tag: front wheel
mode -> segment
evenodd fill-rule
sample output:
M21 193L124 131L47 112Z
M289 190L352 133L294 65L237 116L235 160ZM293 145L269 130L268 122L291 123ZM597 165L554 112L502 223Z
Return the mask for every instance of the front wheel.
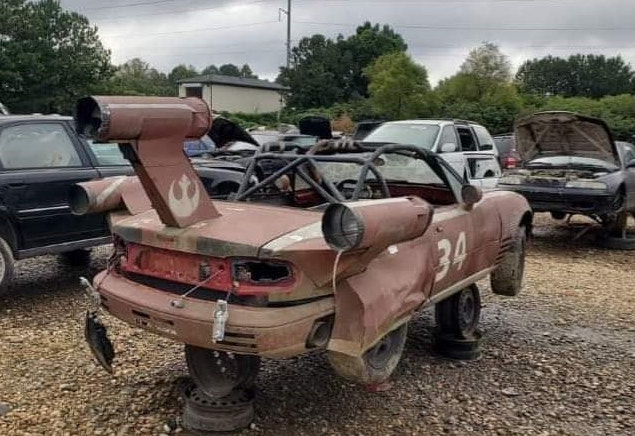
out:
M331 365L338 375L355 382L363 384L381 383L387 380L395 369L402 355L407 335L407 322L399 327L386 334L379 342L369 349L361 356L354 356L332 351L328 353L328 358Z
M520 225L518 229L509 249L504 253L501 261L497 268L492 272L490 281L493 293L506 296L516 296L522 288L525 260L527 235L525 226Z

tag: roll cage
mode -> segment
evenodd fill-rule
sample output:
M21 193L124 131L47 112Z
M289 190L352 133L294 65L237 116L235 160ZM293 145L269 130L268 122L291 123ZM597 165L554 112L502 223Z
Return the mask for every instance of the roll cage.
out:
M328 143L322 143L305 154L263 151L256 151L247 162L245 175L238 190L231 199L235 201L250 201L258 192L265 192L269 188L275 188L275 182L285 176L298 177L311 187L329 203L335 203L358 200L365 186L369 172L375 177L384 199L390 197L389 182L377 167L376 162L381 155L389 153L403 155L411 158L425 161L453 194L456 202L461 202L461 186L466 182L451 167L434 153L413 145L389 144L373 147L363 146L356 142L348 142L328 141ZM357 180L349 180L355 184L351 197L346 198L335 183L320 169L319 163L351 163L361 166ZM250 186L249 181L258 171L260 161L276 159L283 165L271 174L265 177L256 184ZM419 183L412 183L416 185L426 185Z

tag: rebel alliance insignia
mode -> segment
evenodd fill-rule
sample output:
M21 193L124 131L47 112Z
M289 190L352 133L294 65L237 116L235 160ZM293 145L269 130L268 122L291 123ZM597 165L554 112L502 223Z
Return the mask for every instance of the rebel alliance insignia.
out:
M176 180L171 182L168 195L169 207L174 214L178 217L183 218L191 216L198 207L200 194L198 184L194 183L195 190L191 198L188 195L188 189L192 183L192 182L184 173L178 182L181 193L180 198L176 198L174 190Z

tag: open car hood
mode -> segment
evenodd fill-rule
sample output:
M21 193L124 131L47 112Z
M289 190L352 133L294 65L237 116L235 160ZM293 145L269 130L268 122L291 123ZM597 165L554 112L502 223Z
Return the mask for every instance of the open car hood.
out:
M306 116L301 118L298 123L300 132L301 134L313 136L317 137L321 139L333 139L332 131L329 119L325 117L319 116Z
M240 141L249 143L259 147L258 142L245 130L237 124L228 119L220 117L215 117L213 120L212 125L207 134L214 142L217 148L221 148L231 142L236 141Z
M603 120L565 111L549 111L536 113L519 119L515 122L514 131L516 138L516 149L525 163L537 158L551 156L572 156L599 159L610 163L619 166L619 155L611 131Z

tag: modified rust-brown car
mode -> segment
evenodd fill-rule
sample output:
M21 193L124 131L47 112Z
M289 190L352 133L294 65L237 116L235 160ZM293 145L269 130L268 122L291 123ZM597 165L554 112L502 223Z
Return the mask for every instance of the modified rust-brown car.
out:
M436 304L438 328L459 338L472 337L479 321L480 301L475 282L490 275L493 293L514 296L521 290L526 240L530 231L532 215L526 200L518 194L501 191L484 193L468 184L435 154L413 146L391 144L369 149L353 143L320 142L307 154L257 153L246 168L246 181L255 173L260 161L275 159L282 162L280 169L252 187L245 181L232 201L210 201L182 151L183 138L200 136L209 126L209 109L200 99L92 97L79 100L76 123L79 131L102 141L118 141L139 177L106 179L76 185L71 198L76 214L111 210L110 222L115 242L108 268L94 277L93 284L101 309L130 324L186 344L186 356L190 372L202 392L217 397L253 383L261 357L280 359L325 349L336 373L359 383L377 383L386 380L397 365L403 350L407 326L416 311ZM87 337L97 358L109 369L113 356L102 325L93 312L87 319Z

